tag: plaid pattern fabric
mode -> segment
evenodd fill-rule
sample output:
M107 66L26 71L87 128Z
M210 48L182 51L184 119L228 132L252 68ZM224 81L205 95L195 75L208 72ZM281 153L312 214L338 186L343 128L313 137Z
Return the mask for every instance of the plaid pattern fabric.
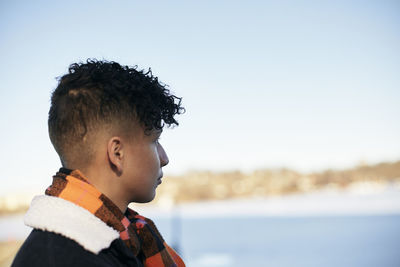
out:
M47 188L46 195L58 197L74 203L89 211L104 222L109 226L120 232L120 237L136 256L143 259L144 266L151 267L155 266L160 267L184 267L185 265L183 261L177 253L170 247L166 243L157 229L153 221L140 215L136 212L128 208L124 215L117 206L108 198L88 182L79 170L69 170L62 167L59 172L54 176L52 185Z

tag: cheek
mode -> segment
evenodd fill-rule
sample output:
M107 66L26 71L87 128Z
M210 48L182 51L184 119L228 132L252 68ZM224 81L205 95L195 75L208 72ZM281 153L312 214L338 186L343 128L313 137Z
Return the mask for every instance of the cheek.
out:
M160 160L157 147L154 147L151 151L151 153L149 155L149 164L151 161L151 163L155 168L160 166Z
M158 154L157 147L153 144L151 144L146 146L142 146L140 149L136 149L132 154L133 154L131 158L129 167L132 174L137 174L133 176L141 177L137 183L145 184L150 178L154 178L154 176L158 176L160 169L160 160Z
M157 149L153 148L144 153L142 158L140 166L139 166L142 170L150 175L158 174L160 167L160 161L158 156Z

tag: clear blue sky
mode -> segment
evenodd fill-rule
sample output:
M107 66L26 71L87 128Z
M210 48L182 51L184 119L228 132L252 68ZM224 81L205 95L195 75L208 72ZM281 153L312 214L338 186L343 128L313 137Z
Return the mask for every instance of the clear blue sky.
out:
M47 137L47 116L50 94L56 85L55 77L65 74L68 64L88 58L108 59L143 68L151 67L154 73L178 95L182 96L188 112L179 118L181 125L174 129L165 131L161 140L170 158L170 165L165 168L165 175L180 173L193 169L227 170L234 169L249 171L254 169L286 166L304 171L353 166L363 160L372 163L382 161L400 159L400 5L398 1L78 1L9 1L0 1L0 75L1 171L1 193L19 188L44 187L50 183L50 178L61 165Z

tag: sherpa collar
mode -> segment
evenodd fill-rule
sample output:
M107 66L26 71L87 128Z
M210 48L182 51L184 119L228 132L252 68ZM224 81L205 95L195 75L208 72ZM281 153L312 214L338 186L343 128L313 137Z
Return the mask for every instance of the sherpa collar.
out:
M62 235L75 241L87 250L97 255L102 249L108 248L111 245L112 241L120 237L119 232L110 227L87 210L69 201L56 197L43 195L33 197L31 205L24 218L24 223L33 228L56 233Z

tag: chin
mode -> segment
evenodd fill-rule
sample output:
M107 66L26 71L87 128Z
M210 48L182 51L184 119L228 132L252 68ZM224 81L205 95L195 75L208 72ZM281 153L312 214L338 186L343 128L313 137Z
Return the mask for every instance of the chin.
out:
M137 199L132 202L141 203L148 203L154 200L156 193L155 195L155 191L152 195L138 199Z

